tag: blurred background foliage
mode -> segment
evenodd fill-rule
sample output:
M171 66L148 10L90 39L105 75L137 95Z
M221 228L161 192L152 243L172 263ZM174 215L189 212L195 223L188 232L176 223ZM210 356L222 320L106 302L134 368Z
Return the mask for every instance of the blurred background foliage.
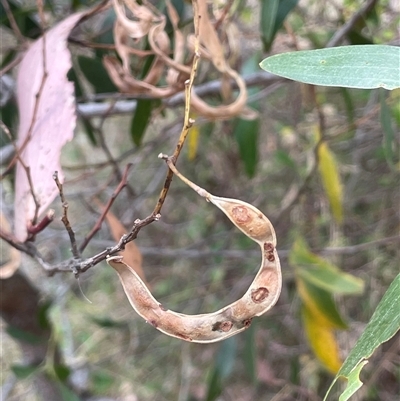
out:
M399 160L400 92L317 87L279 79L267 85L260 83L249 88L249 105L260 112L256 120L207 121L200 117L191 132L179 161L180 171L213 194L251 202L269 217L276 228L284 282L281 298L268 315L256 319L250 329L221 343L206 345L190 344L165 336L146 324L131 310L115 273L104 263L87 271L78 281L66 274L49 277L26 256L20 269L39 290L41 299L52 300L44 311L53 327L48 349L57 344L65 362L35 368L24 366L20 342L28 341L27 334L8 330L2 323L2 384L8 400L37 399L32 379L39 370L52 370L66 401L98 396L127 401L140 400L320 400L399 269ZM156 158L159 153L171 154L180 133L183 115L183 106L167 107L160 100L138 99L134 112L81 114L74 140L63 149L63 162L71 223L79 238L83 238L100 216L93 195L106 202L119 181L125 163L133 163L128 188L118 196L112 212L128 228L136 218L146 217L153 210L165 176L165 165ZM143 257L143 269L154 296L170 309L191 314L216 310L243 295L253 277L260 257L253 243L232 226L225 216L178 181L174 180L159 222L143 228L136 242ZM324 48L337 30L368 2L369 8L343 39L346 44L398 44L399 7L397 1L236 0L212 2L213 12L226 9L226 19L219 32L233 66L244 76L261 71L258 65L266 56L294 50ZM70 42L74 66L68 77L75 83L78 106L93 108L117 101L133 102L130 97L119 95L103 66L102 57L112 51L114 12L110 9L84 28L85 40ZM378 350L364 370L363 380L366 384L353 399L392 401L398 392L400 351L397 337ZM68 237L58 220L36 238L37 246L49 262L58 262L70 256ZM34 39L40 34L35 2L7 2L24 37ZM18 42L1 1L1 69L18 57ZM53 24L94 1L45 1L46 14ZM16 104L2 79L1 119L16 133L18 121ZM87 257L115 243L106 224L84 252ZM192 28L190 2L174 0L183 27ZM2 182L3 208L9 214L12 201L11 179ZM214 80L213 72L200 66L197 84ZM144 77L151 62L133 64L136 75ZM163 0L153 2L161 11L166 8ZM0 143L4 148L9 140L2 135ZM13 68L7 73L11 83L15 72ZM58 216L61 210L60 203L54 202ZM221 99L209 97L210 104Z

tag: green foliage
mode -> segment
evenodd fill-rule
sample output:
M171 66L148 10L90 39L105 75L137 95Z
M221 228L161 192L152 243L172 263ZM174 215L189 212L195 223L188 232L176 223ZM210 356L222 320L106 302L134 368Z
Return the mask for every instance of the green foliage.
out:
M235 337L231 337L222 342L217 353L215 363L211 371L208 381L208 387L207 392L206 401L213 401L217 399L220 395L223 389L224 380L228 378L231 373L233 369L234 363L236 357L237 341Z
M6 330L9 335L15 339L22 342L29 344L34 345L38 344L42 342L41 338L29 332L24 331L18 328L9 325Z
M288 15L298 3L298 0L260 0L261 6L261 19L260 21L261 35L264 47L264 51L268 51L270 48L278 31L282 26L284 21Z
M92 85L96 93L109 93L116 92L117 89L109 77L100 59L83 56L77 56L78 64L81 70L85 77Z
M310 283L333 294L361 294L364 288L364 284L362 280L351 275L343 272L338 268L323 258L309 251L307 245L303 239L299 237L294 244L289 259L290 263L297 267L297 272L298 276Z
M20 2L13 0L8 0L9 7L11 11L17 25L23 35L32 39L37 38L41 32L41 28L36 17L36 8ZM11 25L6 12L3 5L3 1L0 4L0 24L10 29L11 29Z
M259 118L248 120L240 118L235 122L234 137L238 144L239 148L240 156L244 164L246 173L250 178L255 176L258 159L258 140L259 136L260 120Z
M152 109L155 102L151 100L143 99L138 99L137 102L136 109L134 115L132 119L130 131L131 133L131 137L133 142L136 146L140 146L142 142L146 129L150 120Z
M400 87L399 61L400 57L400 48L394 46L380 45L359 45L357 46L343 46L339 47L280 54L267 58L260 63L261 68L271 73L301 82L315 85L370 89L377 88L394 89Z
M343 377L347 378L349 387L343 394L339 401L345 401L360 388L362 384L359 379L359 375L363 366L366 364L368 359L379 346L394 336L400 329L400 314L399 310L400 300L400 273L393 281L375 310L363 333L350 353L335 378L324 399L326 400L332 387L339 377Z
M28 377L32 374L36 372L38 369L38 367L36 366L16 365L12 365L11 368L12 371L18 379L24 379Z

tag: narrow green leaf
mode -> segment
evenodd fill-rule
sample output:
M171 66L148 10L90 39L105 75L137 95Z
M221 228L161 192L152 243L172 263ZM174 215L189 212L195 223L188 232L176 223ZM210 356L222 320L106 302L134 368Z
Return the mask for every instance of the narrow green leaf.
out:
M362 361L349 375L348 380L348 384L346 388L340 396L338 401L347 401L351 396L357 392L357 391L363 384L360 379L359 376L362 369L368 362L369 361Z
M275 151L274 156L277 162L288 168L295 170L297 169L297 165L291 157L288 152L287 152L282 149L279 149Z
M81 401L78 395L74 393L71 389L67 387L64 383L57 381L57 385L61 394L61 400L64 401Z
M65 382L68 378L71 372L69 368L65 365L61 364L59 365L55 365L53 366L54 372L59 380L63 382Z
M269 72L294 80L310 84L326 86L334 86L367 89L380 88L391 89L400 88L399 64L400 60L400 48L395 46L381 45L357 45L287 53L271 56L260 63L261 68Z
M394 165L394 153L393 149L395 133L392 124L392 118L390 110L386 102L387 97L384 90L380 90L380 118L382 129L384 134L383 139L383 146L385 157L389 165L393 167ZM400 69L399 72L400 75Z
M245 339L244 347L243 351L245 368L246 372L250 379L254 385L257 381L257 374L256 343L255 339L256 327L256 320L254 320L248 330L246 330L244 335Z
M233 134L238 144L240 156L242 161L243 161L246 173L250 178L254 176L256 169L258 161L258 142L260 122L259 118L252 120L246 120L240 118L236 120L235 125L234 133Z
M234 363L236 357L237 343L235 337L230 337L224 341L220 347L216 357L215 365L212 369L210 377L208 381L208 387L206 401L212 401L216 400L218 396L222 393L223 387L223 380L227 378L231 373L233 369Z
M320 322L322 322L325 327L335 329L346 329L347 325L340 314L336 306L333 296L328 292L299 277L298 276L297 287L300 297L305 305Z
M298 4L299 0L280 0L279 3L277 12L275 20L275 24L273 33L275 37L275 35L280 28L282 27L283 23L288 15L296 6Z
M352 378L352 382L347 384L354 386L354 380L358 381L358 377L362 367L365 365L365 362L381 344L387 341L395 335L400 329L400 274L398 274L391 284L378 305L374 313L361 336L343 364L336 376L324 398L326 400L333 386L339 377L342 376L348 379ZM351 376L351 373L357 368L357 372Z
M107 392L111 388L115 381L113 376L108 373L108 372L99 370L92 373L92 381L97 394L103 394Z
M116 92L118 91L116 87L111 80L107 72L100 59L80 55L77 59L80 68L85 77L93 86L96 93L105 93Z
M126 322L120 321L115 320L109 317L96 317L94 316L90 318L94 323L103 328L126 328Z
M333 294L362 294L364 287L364 282L360 279L352 275L343 272L337 267L314 253L310 252L306 243L303 238L298 237L293 245L292 249L289 256L289 260L292 265L297 267L296 274L304 280L312 284Z
M261 34L264 45L264 50L268 51L272 43L273 38L274 34L274 30L279 4L279 0L261 0L261 14L260 12L261 20L260 22Z
M32 366L16 365L12 365L11 368L12 371L18 379L24 379L28 377L33 373L39 369L39 367L37 366Z
M40 337L28 332L22 330L13 326L8 326L6 330L6 331L10 336L19 341L22 342L29 344L36 345L34 344L38 344L43 341Z
M140 146L150 119L153 105L153 101L145 99L138 99L135 113L132 119L131 126L131 137L135 145Z

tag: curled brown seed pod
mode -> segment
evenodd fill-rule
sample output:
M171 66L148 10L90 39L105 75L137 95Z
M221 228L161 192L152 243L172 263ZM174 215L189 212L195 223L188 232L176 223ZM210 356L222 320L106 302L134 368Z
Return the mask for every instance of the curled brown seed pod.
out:
M153 296L144 283L133 269L124 262L122 256L114 256L107 258L107 263L116 270L130 303L137 313L149 323L165 334L188 341L203 343L210 343L220 341L238 333L249 327L253 317L266 313L276 302L280 294L282 279L279 259L276 249L276 238L274 228L265 215L256 208L248 203L233 199L215 197L182 176L173 165L171 170L201 195L221 209L242 232L261 246L262 260L258 273L245 294L238 300L216 312L196 315L186 315L165 309Z

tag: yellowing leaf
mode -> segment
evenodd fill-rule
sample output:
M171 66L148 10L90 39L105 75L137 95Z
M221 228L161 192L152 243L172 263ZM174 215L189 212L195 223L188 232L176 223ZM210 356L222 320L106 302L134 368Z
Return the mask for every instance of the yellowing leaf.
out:
M318 148L318 167L321 177L324 189L329 201L332 213L335 219L338 223L342 223L343 215L342 205L343 197L343 192L342 185L335 157L329 148L327 143L323 141ZM317 133L319 139L321 133Z
M332 295L324 290L317 287L312 284L305 281L298 277L296 281L298 293L304 304L307 308L319 322L327 328L334 329L344 329L348 327L340 315L337 309Z
M188 154L187 156L189 161L193 161L195 158L197 154L199 139L199 135L200 131L199 126L193 126L190 131L188 135Z
M332 328L325 326L323 321L319 320L319 316L314 315L305 305L302 311L302 318L308 340L314 353L326 369L333 374L336 374L340 368L342 364L339 354L339 348L334 335Z
M304 280L322 289L334 294L362 294L364 287L364 283L361 279L342 271L336 266L332 264L327 260L315 254L310 251L306 242L302 237L298 237L292 247L289 257L289 261L296 269L296 274Z

